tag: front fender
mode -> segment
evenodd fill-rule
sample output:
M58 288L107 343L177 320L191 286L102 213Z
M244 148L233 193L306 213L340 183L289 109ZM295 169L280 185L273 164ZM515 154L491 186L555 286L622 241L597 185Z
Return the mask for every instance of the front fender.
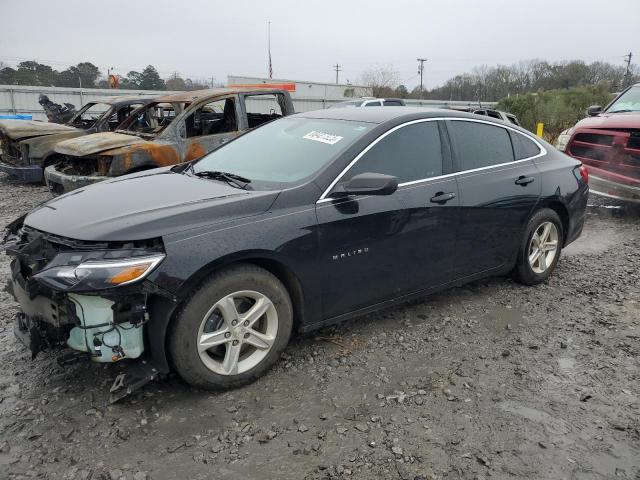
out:
M137 170L161 167L173 165L181 162L181 157L176 148L172 145L153 142L145 142L103 152L100 154L112 156L111 167L110 165L109 176L119 176Z

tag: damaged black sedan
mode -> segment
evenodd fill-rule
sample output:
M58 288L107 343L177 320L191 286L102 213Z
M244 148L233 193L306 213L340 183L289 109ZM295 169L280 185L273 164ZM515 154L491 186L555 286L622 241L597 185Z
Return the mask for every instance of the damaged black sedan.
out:
M523 284L535 285L548 279L564 247L582 232L588 191L587 174L581 164L516 126L459 112L390 108L340 109L294 115L266 124L196 161L120 177L80 189L47 202L11 224L3 246L12 259L9 289L22 307L16 319L16 334L36 353L43 348L65 345L78 354L98 362L137 361L146 368L137 379L119 383L126 391L174 368L189 384L210 389L235 387L256 379L276 362L294 330L305 331L482 277L510 273Z

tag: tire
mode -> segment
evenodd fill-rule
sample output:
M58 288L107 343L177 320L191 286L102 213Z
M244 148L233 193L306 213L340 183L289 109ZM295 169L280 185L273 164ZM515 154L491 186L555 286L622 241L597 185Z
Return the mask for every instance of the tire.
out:
M238 387L254 381L265 373L279 358L289 341L293 325L293 311L291 299L286 289L279 279L266 270L250 264L239 264L216 273L202 283L185 302L173 322L169 333L168 346L175 371L190 385L208 390L221 390Z
M564 237L562 223L557 213L553 209L544 208L534 213L527 225L520 245L515 267L512 272L513 278L520 283L531 286L539 284L547 280L553 271L558 261L562 248ZM541 249L536 247L542 244L538 241L545 232L545 227L550 224L554 226L549 228L548 241L544 243L545 248L551 248L554 238L554 227L556 246L553 257L549 256L550 250L545 255L535 256ZM531 258L537 259L532 263ZM533 239L536 234L536 240Z

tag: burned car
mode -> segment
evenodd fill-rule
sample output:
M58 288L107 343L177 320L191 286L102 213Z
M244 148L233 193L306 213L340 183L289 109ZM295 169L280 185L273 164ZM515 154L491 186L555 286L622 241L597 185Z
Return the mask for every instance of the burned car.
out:
M113 96L90 102L82 108L65 124L50 123L37 121L9 120L0 120L0 170L16 178L26 182L43 182L43 169L59 160L54 148L58 142L97 132L113 132L133 111L149 102L153 97L141 96Z
M573 127L562 132L555 146L560 150L584 163L590 174L591 191L598 195L634 203L640 203L640 84L635 84L622 92L604 109L600 106L590 106L587 112L588 117L580 121Z
M261 126L195 161L114 178L53 199L11 224L4 245L12 259L9 289L22 307L16 318L16 333L36 353L44 346L64 344L100 363L139 358L149 371L132 385L126 378L114 386L128 389L172 368L193 386L211 389L235 387L256 380L279 359L294 330L306 331L490 275L512 274L521 283L534 286L549 279L564 247L582 234L588 191L587 175L582 165L521 128L499 121L454 111L379 107L325 110L289 116Z
M46 169L45 180L51 191L55 196L108 178L197 159L219 147L240 134L267 122L293 113L293 106L289 93L283 90L222 88L180 93L156 98L153 102L138 110L113 133L100 133L59 143L55 149L62 160Z

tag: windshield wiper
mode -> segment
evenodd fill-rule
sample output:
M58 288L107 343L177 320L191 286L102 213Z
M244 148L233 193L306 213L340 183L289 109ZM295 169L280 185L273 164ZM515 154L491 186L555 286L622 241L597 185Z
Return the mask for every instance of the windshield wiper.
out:
M208 178L216 180L222 180L228 183L228 184L237 186L238 188L245 189L251 181L251 180L245 177L235 174L226 172L218 171L207 171L207 170L195 172L192 165L191 171L192 170L194 176L204 178Z
M626 113L635 111L637 110L626 109L622 109L620 110L610 111L606 113Z

